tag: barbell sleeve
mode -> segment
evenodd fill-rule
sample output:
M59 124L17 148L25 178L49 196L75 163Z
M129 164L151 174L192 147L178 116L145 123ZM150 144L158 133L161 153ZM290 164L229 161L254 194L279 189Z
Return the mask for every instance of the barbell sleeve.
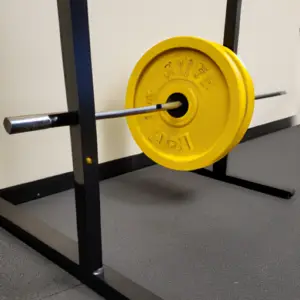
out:
M33 116L29 116L9 117L5 118L3 124L5 129L9 134L20 133L34 130L50 128L52 125L52 119L47 115L31 115Z
M74 125L78 123L77 113L71 112L64 112L62 113L41 114L33 115L29 115L13 117L8 117L4 119L3 124L5 129L7 133L12 134L22 133L27 132L40 130L63 126Z
M46 129L57 127L74 125L78 124L78 117L76 112L64 112L62 113L43 114L31 115L20 116L14 117L6 117L3 122L4 127L7 133L11 134L15 134ZM175 109L181 106L181 101L152 105L138 108L101 112L95 114L95 119L97 120L115 118L134 115L143 114L164 110L168 110Z

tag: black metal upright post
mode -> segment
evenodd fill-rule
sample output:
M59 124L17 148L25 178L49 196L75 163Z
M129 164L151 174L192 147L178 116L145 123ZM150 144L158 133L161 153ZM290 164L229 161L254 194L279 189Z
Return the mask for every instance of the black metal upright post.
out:
M228 0L227 3L226 12L225 23L224 32L223 45L230 49L236 53L237 53L238 49L239 34L240 26L240 21L242 4L242 0Z
M223 45L230 49L236 53L237 53L238 49L239 32L240 26L240 18L241 14L242 0L227 0L225 23L224 32ZM228 155L217 162L213 165L213 171L220 176L224 175L225 177L227 170Z
M90 274L102 268L102 255L99 184L98 177L98 164L97 139L93 84L91 57L87 0L75 1L77 0L57 0L61 43L67 101L69 111L74 111L78 113L78 125L74 125L70 126L74 173L76 210L78 237L79 261L82 271Z

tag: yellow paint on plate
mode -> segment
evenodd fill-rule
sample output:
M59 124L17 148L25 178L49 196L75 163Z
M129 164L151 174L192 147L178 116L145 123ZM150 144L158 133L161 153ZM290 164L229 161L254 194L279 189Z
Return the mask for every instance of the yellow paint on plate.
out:
M176 111L163 111L127 117L127 122L132 135L137 144L148 157L157 163L167 168L188 171L206 167L217 161L221 157L227 154L237 136L245 115L246 103L246 95L243 78L239 69L230 57L219 47L203 39L195 37L175 37L160 42L145 53L137 63L129 79L126 97L126 108L140 107L172 101L180 100L184 105Z

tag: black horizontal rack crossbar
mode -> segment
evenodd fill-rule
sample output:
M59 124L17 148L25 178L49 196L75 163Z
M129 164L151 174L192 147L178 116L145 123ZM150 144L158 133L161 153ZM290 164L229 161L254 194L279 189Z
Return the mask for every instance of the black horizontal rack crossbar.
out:
M70 131L73 162L75 195L77 230L78 243L72 240L35 217L25 212L21 206L12 204L0 197L0 225L5 229L65 270L99 294L107 299L118 300L160 300L162 299L103 264L102 253L101 219L100 206L101 200L99 186L97 140L91 58L88 12L87 0L57 0L60 34L68 108L67 113L51 115L40 120L45 126L61 126L70 125ZM202 175L263 193L287 199L291 198L294 192L281 189L226 175L227 157L213 165L213 171L202 169L193 172ZM227 0L226 16L224 38L224 45L236 52L238 43L239 26L242 0ZM257 95L256 99L279 96L286 92L277 92L264 95ZM8 129L10 125L7 120L6 125Z

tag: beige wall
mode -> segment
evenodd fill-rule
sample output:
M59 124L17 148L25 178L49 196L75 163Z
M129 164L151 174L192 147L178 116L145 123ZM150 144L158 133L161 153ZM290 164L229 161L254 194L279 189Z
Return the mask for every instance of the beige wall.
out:
M257 101L255 112L251 125L251 127L296 114L297 108L297 100L295 88L295 72L296 70L295 59L300 55L296 48L299 42L299 30L297 25L297 21L300 9L300 2L293 0L266 0L262 1L244 0L241 21L240 42L239 52L246 64L254 80L256 92L258 94L271 92L279 90L285 90L289 93L284 96L263 100Z
M0 100L0 188L2 188L72 170L72 161L70 155L70 146L67 128L29 133L13 136L7 135L2 126L2 121L5 116L67 110L61 56L56 1L34 0L23 1L19 0L1 0L0 19Z
M124 106L124 97L128 78L133 67L144 51L164 38L179 35L196 35L222 43L226 0L203 1L197 0L175 1L139 1L135 0L121 1L109 1L89 0L91 41L96 111L121 108ZM60 47L56 1L36 0L2 0L0 14L0 83L0 120L5 116L66 110L66 101ZM239 53L253 76L257 93L263 93L281 89L289 90L289 95L268 100L258 101L251 126L257 125L294 114L300 104L296 100L295 59L296 53L294 45L299 41L298 23L296 22L295 1L244 0ZM22 183L70 171L72 167L69 133L67 128L63 128L12 136L7 135L0 126L0 188ZM97 122L99 154L100 162L135 154L140 152L131 137L124 119Z

